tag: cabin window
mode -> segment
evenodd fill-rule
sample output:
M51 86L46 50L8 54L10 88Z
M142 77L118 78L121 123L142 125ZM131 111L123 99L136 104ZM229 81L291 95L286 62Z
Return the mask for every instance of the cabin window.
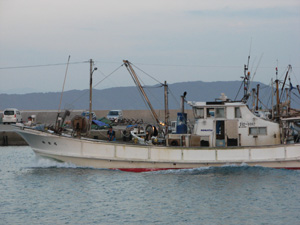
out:
M242 118L241 115L240 107L235 107L235 118Z
M207 108L207 117L215 117L215 109L213 108Z
M195 118L198 118L196 119L200 118L204 118L204 108L194 108L194 114Z
M267 135L267 128L265 127L250 127L249 130L249 135Z
M225 118L225 109L223 108L216 108L216 118Z

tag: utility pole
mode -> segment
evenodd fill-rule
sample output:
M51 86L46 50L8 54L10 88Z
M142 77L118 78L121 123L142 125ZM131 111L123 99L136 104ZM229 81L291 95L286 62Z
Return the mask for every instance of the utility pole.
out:
M90 59L90 92L89 96L90 94L89 99L90 97L89 106L89 115L88 128L88 132L89 134L91 130L92 120L92 76L94 71L97 70L96 66L93 70L93 63L94 63L92 59Z
M92 81L93 65L93 61L94 60L90 59L90 87L89 102L89 122L88 120L89 128L89 134L91 130L92 116Z

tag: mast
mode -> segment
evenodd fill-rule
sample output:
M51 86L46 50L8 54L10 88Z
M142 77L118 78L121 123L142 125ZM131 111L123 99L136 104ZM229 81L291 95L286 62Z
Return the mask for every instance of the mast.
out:
M255 110L255 94L256 96L255 90L256 92L255 88L252 88L252 112L256 111Z
M156 122L159 126L160 122L159 119L156 113L153 108L151 103L142 86L135 72L132 67L130 62L127 60L123 60L124 64L126 67L128 71L132 77L132 78L137 86L144 97L149 107L152 114L155 119Z
M279 106L280 102L279 95L279 87L278 72L278 67L275 68L276 72L276 81L275 79L276 87L276 111L277 113L276 116L278 120L280 117L280 111Z
M168 133L169 117L168 99L168 86L166 80L164 83L164 91L165 107L165 135L169 134Z
M285 84L290 70L292 68L291 65L288 65L288 70L287 70L283 85L281 91L281 95L280 98L282 96Z
M291 100L292 89L293 89L290 77L289 75L289 82L290 88L288 90L289 95L288 96L289 99L288 106L289 107L288 110L289 108L288 112L290 115L291 104L292 98Z
M60 100L58 111L59 114L60 112L62 100L64 89L66 79L67 75L68 68L70 59L70 55L69 54L66 70L63 84L62 89Z
M276 86L276 108L277 114L276 116L279 120L280 116L280 108L279 110L280 105L279 92L279 80L277 79L275 80Z
M289 115L290 109L290 100L289 96L290 98L289 92L289 88L285 88L286 94L286 100L287 98L286 103L286 107L287 107L286 111L286 115Z
M271 101L272 109L271 107L272 112L271 110L272 114L272 119L274 119L274 87L273 78L271 79L272 91L272 97Z
M66 79L68 70L69 63L70 59L70 55L69 55L66 69L65 74L64 80L61 93L60 101L58 110L56 118L55 127L55 131L59 133L60 128L63 124L65 117L64 117L63 122L61 116L60 118L61 106L62 100L64 89ZM67 112L65 112L64 116L68 115L67 114Z
M257 94L256 101L256 110L258 110L258 106L259 96L259 90L260 84L257 84L257 92L256 96Z
M248 88L249 90L250 76L250 71L248 71L250 59L250 54L249 52L247 66L245 63L244 68L244 77L241 78L243 78L244 88L244 95L242 99L243 102L246 103L249 97Z
M249 68L250 55L249 54L248 59L247 65L244 65L244 80L245 78L244 85L244 96L247 96L248 94L248 89L250 77L250 72L247 72Z

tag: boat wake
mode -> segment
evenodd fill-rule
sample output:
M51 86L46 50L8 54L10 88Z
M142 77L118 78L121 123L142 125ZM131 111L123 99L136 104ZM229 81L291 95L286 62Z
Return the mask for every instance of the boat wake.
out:
M174 169L166 170L152 171L146 172L144 173L151 174L168 174L189 175L210 174L217 174L217 173L221 174L236 173L236 172L249 171L268 170L275 170L272 168L267 168L259 166L249 166L245 163L241 163L243 164L231 164L218 167L204 167L189 169Z
M81 168L83 167L79 167L74 164L70 163L57 161L52 159L45 158L38 156L36 156L34 161L33 162L32 168L72 168L72 169L77 168Z
M245 163L240 164L230 164L218 167L205 167L186 169L173 169L161 170L142 172L144 174L158 174L165 175L163 174L186 175L201 175L214 174L225 175L243 173L245 172L250 173L259 173L270 172L270 170L278 170L278 169L262 167L260 166L249 166ZM47 158L36 156L33 162L33 164L29 167L34 168L52 168L75 169L87 169L98 170L117 171L122 172L117 169L98 169L91 167L86 167L78 166L74 164L66 162L62 162Z

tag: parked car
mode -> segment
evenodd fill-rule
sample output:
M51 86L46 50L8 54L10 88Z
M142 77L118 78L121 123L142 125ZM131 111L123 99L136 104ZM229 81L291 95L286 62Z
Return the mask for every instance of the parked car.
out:
M89 111L84 111L84 113L83 111L81 115L87 118L88 120L89 118ZM92 114L92 120L97 120L96 115L93 111Z
M107 114L107 118L112 121L117 121L123 119L123 114L122 110L112 110Z
M22 122L22 118L21 114L19 110L14 108L8 108L3 111L2 122L3 124L7 124L16 123Z

